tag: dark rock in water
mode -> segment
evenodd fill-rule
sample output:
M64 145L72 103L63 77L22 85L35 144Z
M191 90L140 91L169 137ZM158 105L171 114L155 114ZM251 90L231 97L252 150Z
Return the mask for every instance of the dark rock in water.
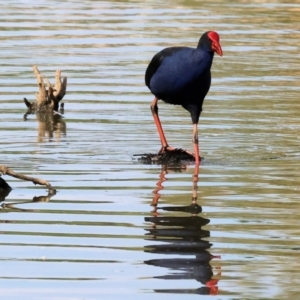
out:
M192 155L186 152L185 150L179 148L171 151L167 151L161 154L154 153L137 154L133 156L139 156L138 161L147 164L177 164L185 162L187 163L190 162L195 162L195 157Z
M12 189L5 180L1 177L0 178L0 202L4 201L7 196L8 196Z
M8 190L11 191L12 189L5 180L1 177L0 178L0 191L4 190Z

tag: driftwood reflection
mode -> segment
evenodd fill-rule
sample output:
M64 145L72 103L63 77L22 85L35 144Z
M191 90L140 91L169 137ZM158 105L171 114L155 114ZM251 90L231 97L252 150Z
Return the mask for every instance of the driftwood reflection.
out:
M167 268L169 272L165 275L154 277L165 280L184 280L192 279L198 281L202 285L197 289L181 289L176 287L167 289L155 289L156 292L163 293L176 293L185 294L190 293L197 294L218 295L218 279L221 275L220 270L214 270L210 263L212 259L221 257L212 255L209 251L212 245L211 243L202 239L210 237L210 231L201 228L208 224L210 220L199 215L202 211L202 207L196 203L197 195L197 185L199 170L197 166L194 172L193 181L192 203L187 206L158 206L159 192L163 187L163 183L166 179L167 169L163 166L154 194L152 204L154 208L153 216L149 217L145 217L145 221L151 223L151 227L146 230L146 240L153 241L153 244L146 246L143 251L150 253L161 254L161 258L149 260L145 261L145 264ZM183 198L183 202L187 201Z
M1 205L1 209L8 211L13 211L26 212L35 211L35 209L27 209L16 207L19 205L27 204L31 204L35 202L49 202L52 196L53 197L56 193L56 191L49 191L47 195L37 196L33 197L33 199L24 201L10 202L2 203ZM2 200L0 200L0 202L4 201L4 199Z
M66 124L63 118L63 114L64 110L63 105L60 109L60 113L54 112L49 113L39 112L35 113L38 123L38 142L44 142L46 137L47 138L49 142L54 141L59 142L61 138L62 137L66 135L67 127L66 129ZM29 110L24 116L24 119L26 122L28 115L32 114Z

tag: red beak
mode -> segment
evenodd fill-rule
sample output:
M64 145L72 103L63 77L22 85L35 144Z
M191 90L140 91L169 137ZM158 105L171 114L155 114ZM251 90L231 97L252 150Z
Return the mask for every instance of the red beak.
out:
M223 56L223 52L221 46L218 42L214 41L213 43L212 41L212 50L216 52L218 55Z

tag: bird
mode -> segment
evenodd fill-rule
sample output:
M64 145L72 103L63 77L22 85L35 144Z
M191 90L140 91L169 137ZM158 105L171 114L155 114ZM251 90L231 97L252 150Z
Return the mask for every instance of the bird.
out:
M195 163L199 165L201 158L200 158L198 134L198 124L204 100L210 88L211 82L211 68L214 56L214 52L223 57L223 52L220 43L220 37L218 33L214 31L206 31L200 38L196 48L180 46L170 47L164 49L154 55L147 68L145 74L145 84L150 90L154 97L150 107L155 122L162 146L158 154L162 154L168 151L172 151L177 149L168 145L158 113L158 101L161 100L168 104L180 105L190 113L193 125L193 137L194 153Z

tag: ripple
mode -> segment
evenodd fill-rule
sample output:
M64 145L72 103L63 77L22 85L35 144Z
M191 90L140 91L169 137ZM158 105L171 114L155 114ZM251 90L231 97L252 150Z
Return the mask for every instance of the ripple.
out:
M3 195L0 210L0 262L0 291L7 299L98 299L100 294L107 299L119 299L121 294L147 299L155 293L178 299L196 294L217 295L218 299L258 299L292 299L299 294L298 282L299 230L298 176L299 172L299 64L298 3L278 3L266 1L238 2L215 1L202 4L198 1L151 1L146 3L138 1L54 1L44 0L33 3L21 0L3 3L0 19L0 34L2 53L2 72L0 78L0 125L2 162L17 172L47 180L58 189L57 195L49 195L45 189L4 175L13 189L8 195ZM201 155L205 158L201 165L198 184L198 207L190 206L195 188L193 165L175 168L156 165L141 165L133 159L133 154L159 151L160 145L149 108L152 96L144 84L144 73L147 65L155 53L165 47L177 45L195 46L201 33L213 29L220 33L224 57L216 57L212 69L213 80L199 123ZM23 97L33 101L38 88L32 71L32 64L37 64L42 73L53 82L55 69L59 69L69 78L63 118L44 121L31 114L24 120L25 107ZM159 103L160 115L170 145L192 150L192 125L188 113L181 108Z

